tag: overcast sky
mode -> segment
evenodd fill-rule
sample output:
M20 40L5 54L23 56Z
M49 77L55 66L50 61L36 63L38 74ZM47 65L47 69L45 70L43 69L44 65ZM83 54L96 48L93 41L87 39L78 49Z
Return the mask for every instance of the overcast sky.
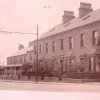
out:
M73 11L75 12L75 16L78 16L78 10L80 3L81 2L85 2L92 3L92 6L94 10L100 8L100 0L0 0L0 29L4 30L5 31L10 31L23 32L36 33L36 26L38 23L39 27L39 32L40 36L42 34L51 28L55 25L62 22L62 17L64 10L68 10ZM29 41L30 41L36 38L36 35L32 35L26 34L27 35L17 34L8 34L10 35L4 34L0 34L0 51L1 65L3 61L3 54L5 59L8 55L9 56L18 50L18 44L23 44L26 46L28 45ZM44 6L46 7L48 8L44 8Z

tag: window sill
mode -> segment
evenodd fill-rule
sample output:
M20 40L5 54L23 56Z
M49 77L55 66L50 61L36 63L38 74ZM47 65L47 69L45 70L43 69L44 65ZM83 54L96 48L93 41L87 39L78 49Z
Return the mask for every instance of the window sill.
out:
M69 51L73 51L73 49L69 49Z

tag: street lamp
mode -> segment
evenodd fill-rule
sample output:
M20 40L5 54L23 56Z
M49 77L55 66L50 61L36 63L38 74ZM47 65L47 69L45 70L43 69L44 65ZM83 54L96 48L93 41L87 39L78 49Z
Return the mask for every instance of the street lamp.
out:
M38 80L38 24L37 26L37 54L36 52L37 57L36 60L37 60L36 73L36 84Z

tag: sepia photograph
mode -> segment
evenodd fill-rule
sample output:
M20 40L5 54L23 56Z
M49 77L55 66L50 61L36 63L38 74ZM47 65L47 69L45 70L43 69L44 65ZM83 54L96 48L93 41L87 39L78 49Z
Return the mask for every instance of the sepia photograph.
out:
M100 90L100 0L0 0L0 99L4 100L3 98L10 100L14 100L16 97L16 100L20 99L29 100L33 100L33 98L37 100L43 99L43 100L47 99L52 100L50 99L66 100L66 98L73 100L83 100L82 98L86 99L87 92L88 94L94 96L91 94L98 95L93 97L87 98L87 100L92 100L100 98L100 96L98 97ZM74 95L77 99L73 98ZM12 96L9 94L13 94Z

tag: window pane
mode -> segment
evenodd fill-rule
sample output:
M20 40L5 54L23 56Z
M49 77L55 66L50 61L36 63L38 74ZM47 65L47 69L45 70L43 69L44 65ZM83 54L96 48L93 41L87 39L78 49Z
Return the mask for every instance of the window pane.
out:
M39 52L41 55L41 43L39 46Z
M96 45L97 43L98 31L93 31L92 36L92 45Z
M80 37L80 46L83 47L84 45L84 34L81 34Z
M34 46L34 54L36 54L36 46Z
M63 50L63 39L61 39L61 50Z
M73 49L73 37L69 37L69 49Z
M56 46L56 42L55 41L51 42L53 43L52 46L52 51L55 52Z
M48 53L48 43L46 43L46 53Z
M30 60L32 60L32 54L30 52Z

